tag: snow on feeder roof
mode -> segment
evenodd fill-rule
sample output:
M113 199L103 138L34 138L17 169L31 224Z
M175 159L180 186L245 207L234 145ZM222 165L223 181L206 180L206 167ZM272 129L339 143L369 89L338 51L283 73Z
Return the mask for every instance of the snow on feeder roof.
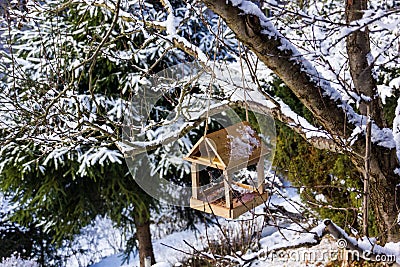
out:
M211 167L217 168L221 170L242 168L249 165L252 165L258 162L259 158L267 153L267 151L256 131L252 128L248 122L241 122L212 133L207 134L200 139L184 159L191 162L200 164Z

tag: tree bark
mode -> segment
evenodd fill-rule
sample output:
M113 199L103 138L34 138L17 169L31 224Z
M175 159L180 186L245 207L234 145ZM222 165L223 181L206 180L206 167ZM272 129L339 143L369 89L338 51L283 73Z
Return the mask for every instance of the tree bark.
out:
M396 242L400 241L400 226L397 221L400 206L399 197L400 197L396 189L400 181L399 176L392 171L398 166L395 150L373 145L371 153L370 166L369 187L370 203L373 210L374 211L375 221L379 231L378 238L384 243L389 241ZM364 170L364 162L353 157L352 160L360 172Z
M366 126L366 136L365 141L366 143L364 161L364 171L363 194L363 202L362 206L363 210L363 235L367 236L368 238L369 234L368 230L369 214L369 191L370 169L371 147L371 133L372 123L370 118L368 118ZM367 105L367 114L366 112L367 117L369 117L370 111L370 105Z
M134 212L134 217L136 229L136 234L139 245L139 249L140 267L149 267L145 265L146 258L150 258L151 264L155 264L155 260L152 243L151 237L150 226L150 218L149 211L148 207L138 207L138 210Z
M396 156L392 153L384 153L381 148L376 146L375 151L374 164L374 169L367 169L364 163L364 168L358 165L358 169L365 174L365 179L371 178L371 184L366 189L369 195L370 202L373 206L377 224L381 234L387 234L387 240L399 240L399 225L395 223L399 212L396 200L396 187L399 182L399 177L392 172L397 166ZM367 26L363 29L352 32L346 39L346 48L349 59L350 71L355 89L361 98L359 110L362 115L369 115L372 120L380 127L385 127L386 123L383 114L383 110L381 100L378 93L376 80L373 74L373 64L371 54L369 32ZM362 18L367 7L367 0L354 0L346 2L346 20L349 24ZM363 99L364 96L371 99L367 100ZM365 144L366 151L369 144ZM366 219L368 214L363 214ZM360 145L360 151L364 148ZM377 158L377 154L382 156ZM390 160L394 161L391 164Z
M331 136L339 142L348 138L354 127L341 101L325 92L327 85L322 77L310 76L306 59L301 58L293 49L286 48L289 42L269 23L261 24L257 14L247 15L237 6L232 6L228 0L202 0L212 11L220 16L232 30L240 41L253 51L262 62L278 75L300 100L313 114L315 118ZM400 227L397 222L400 204L400 196L396 196L396 188L400 181L399 176L393 172L398 166L395 148L386 148L373 143L371 147L370 172L370 198L380 233L382 242L391 241L400 241ZM373 96L372 117L377 126L384 126L383 111L376 93L376 84L372 76L372 69L367 59L369 48L369 44L360 48L363 52L360 56L357 50L349 51L349 58L352 71L355 87L359 89L361 94ZM352 148L351 158L362 174L365 168L364 162L365 144L364 139L357 142ZM368 36L361 35L355 38L358 44L362 40L369 42ZM354 0L347 4L353 4ZM354 42L349 39L348 43Z
M386 124L383 114L382 104L378 92L375 78L373 76L373 65L370 44L369 31L367 27L365 27L361 30L357 30L351 33L346 39L346 47L349 60L350 72L356 92L361 98L359 108L361 114L366 115L367 105L371 102L371 113L370 115L377 125L384 128ZM346 20L349 24L355 21L362 19L364 12L367 8L367 0L353 0L351 1L347 1L346 8ZM363 97L370 97L371 100L367 102Z

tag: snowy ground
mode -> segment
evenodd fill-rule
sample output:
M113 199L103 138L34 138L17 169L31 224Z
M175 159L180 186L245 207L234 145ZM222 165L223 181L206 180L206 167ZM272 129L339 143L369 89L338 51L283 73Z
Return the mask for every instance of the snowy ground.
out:
M229 266L243 266L247 260L252 259L247 266L263 266L267 267L282 266L320 266L337 259L339 251L337 240L328 235L324 236L319 244L313 245L315 234L321 235L325 226L322 221L317 222L316 226L312 228L310 222L297 223L289 220L280 220L276 226L265 224L264 216L254 217L254 214L247 213L235 220L218 219L220 226L207 227L202 224L198 224L198 232L186 231L176 232L165 236L153 242L157 264L153 266L162 267L182 266L194 251L205 251L204 255L211 257L216 257L220 256L226 260L231 260ZM250 247L243 255L239 250L236 257L208 253L208 243L218 242L222 245L225 239L223 231L232 236L243 234L243 228L250 229L247 235L258 233L258 241L253 242L256 247ZM278 205L293 213L297 213L301 208L297 203L302 203L295 189L286 189L279 192L284 195L274 195L271 199L271 204ZM129 264L121 264L120 254L114 254L91 266L92 267L118 267L139 266L138 256L132 257ZM387 248L379 248L387 253L397 256L397 261L400 265L400 243L395 244L387 244ZM262 205L255 210L255 214L265 214ZM248 219L256 223L250 225Z
M296 232L288 230L281 230L283 235L279 233L277 228L272 226L264 228L260 242L260 246L259 250L242 255L242 260L238 257L232 258L232 264L238 265L242 265L246 259L255 258L251 266L283 266L287 263L287 266L301 266L305 263L301 259L303 252L310 251L310 249L304 248L300 248L289 252L278 249L305 241L311 237L306 234L300 234ZM186 231L175 233L154 242L154 252L156 256L156 260L160 265L155 266L182 266L178 264L187 260L188 255L178 251L181 250L190 253L194 251L183 241L185 241L197 250L201 250L206 249L208 243L205 237L205 227L197 234L191 231ZM137 257L133 257L131 264L122 264L117 254L106 258L100 262L90 267L118 267L139 266ZM325 238L318 247L313 248L316 252L329 249L334 248L335 244L334 240L330 238ZM221 235L218 227L208 228L208 237L215 238ZM322 262L328 262L328 259L322 260L321 255L315 255L315 263ZM288 225L288 228L299 230L299 227L294 225ZM227 222L233 226L237 223L231 222ZM269 252L272 250L278 250L275 252ZM230 259L226 255L225 259Z
M259 233L259 246L248 250L243 256L241 252L237 252L238 257L232 258L232 264L241 265L248 259L253 258L252 266L302 266L305 262L300 260L296 261L296 255L301 255L302 251L311 251L306 248L302 248L291 250L293 254L288 254L284 251L279 249L303 243L312 240L314 236L307 231L302 227L310 227L307 223L300 225L288 221L279 223L279 228L272 225L266 225L264 222L264 216L255 217L253 214L247 213L235 220L218 219L220 226L210 226L206 227L204 224L198 225L198 231L186 231L176 232L154 241L154 251L157 263L156 266L181 266L179 263L185 262L189 256L194 250L206 252L209 242L220 242L224 240L223 230L232 235L238 235L242 234L243 226L250 227L253 232L248 234ZM271 203L282 206L287 210L296 213L300 207L295 204L300 200L297 192L293 189L284 190L284 196L291 201L287 201L280 196L272 196ZM91 266L92 267L118 267L139 266L138 255L132 257L129 264L122 264L120 258L121 254L114 254ZM323 241L313 250L318 251L327 250L335 247L335 241L331 238L324 238ZM255 210L255 214L265 214L262 205ZM320 262L322 257L315 255L315 263ZM250 226L248 219L252 219L256 224ZM318 227L312 231L321 231L321 226ZM212 258L217 255L206 254ZM327 262L330 259L324 259L323 262ZM222 256L229 260L229 256ZM188 252L187 254L180 251Z
M253 259L247 266L279 267L288 266L298 267L303 266L323 266L329 262L337 259L343 250L339 249L337 241L332 237L328 235L324 236L319 244L315 245L307 245L307 243L314 241L313 234L303 232L302 227L296 224L282 225L288 229L279 229L273 226L267 226L262 229L259 248L249 251L243 255L238 252L237 257L227 256L221 256L226 260L231 260L229 266L243 266L247 260ZM157 264L152 266L161 267L183 266L181 262L187 262L188 255L179 251L193 252L193 248L199 251L206 249L207 245L206 235L216 238L220 237L219 229L215 227L208 229L207 234L204 227L197 234L191 231L186 231L174 233L154 242L154 250L156 257ZM106 258L90 267L118 267L139 266L138 257L131 258L131 264L122 264L118 254ZM400 243L395 244L389 244L384 250L390 255L396 255L398 264L400 264ZM321 223L309 232L321 233L325 225ZM238 227L240 222L224 221L222 225L229 225L232 227ZM207 255L211 257L216 256L208 253ZM189 247L187 243L194 248Z
M188 230L184 231L178 231L180 223L171 221L165 224L165 215L168 217L168 208L161 214L156 215L154 219L164 223L157 226L152 226L154 252L157 262L156 267L162 267L183 266L195 251L203 253L204 257L221 257L221 261L230 262L228 266L242 266L248 261L247 266L321 266L334 259L338 251L337 241L326 235L318 245L313 245L315 233L320 235L325 226L322 222L303 221L299 223L287 219L265 220L265 213L264 206L260 206L252 213L248 212L235 220L218 219L219 225L208 225L197 223L197 231ZM132 256L129 263L122 263L122 253L125 241L121 230L114 228L110 219L98 217L93 224L82 230L82 234L76 238L72 247L88 250L86 254L78 254L74 251L64 250L63 255L70 255L66 263L67 267L79 267L83 266L98 267L126 267L139 266L138 255ZM279 206L294 214L301 210L301 202L296 190L292 188L287 188L281 190L270 198L269 207ZM210 244L216 246L226 246L226 239L227 235L233 243L240 241L243 236L250 236L252 245L247 247L247 251L237 251L236 256L228 255L218 255L210 249ZM12 258L4 261L0 267L18 266L31 267L37 266L34 262L28 261L24 262L14 256ZM397 260L400 264L400 243L396 244L389 244L383 250L390 254L397 254Z

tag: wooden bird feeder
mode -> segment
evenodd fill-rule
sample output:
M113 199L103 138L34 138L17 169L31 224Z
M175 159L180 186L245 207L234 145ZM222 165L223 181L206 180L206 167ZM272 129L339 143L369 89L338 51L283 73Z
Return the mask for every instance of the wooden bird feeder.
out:
M227 218L233 219L246 212L258 206L267 200L268 196L264 189L264 157L267 152L267 149L258 135L248 122L241 122L231 126L203 136L194 146L184 159L191 162L192 188L192 196L190 200L190 206L195 209ZM223 181L211 186L204 190L201 190L199 175L200 170L199 166L206 166L220 170L223 175ZM257 171L257 182L252 184L244 184L232 181L233 173L250 165L256 165ZM240 194L233 188L239 188L242 193ZM219 192L215 198L215 192Z

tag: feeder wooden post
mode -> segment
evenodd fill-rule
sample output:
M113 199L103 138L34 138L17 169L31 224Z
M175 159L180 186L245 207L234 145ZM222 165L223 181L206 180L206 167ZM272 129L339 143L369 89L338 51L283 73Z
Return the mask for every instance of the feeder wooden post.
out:
M224 179L224 185L225 195L226 207L230 209L231 207L232 209L232 190L231 192L232 178L230 174L229 174L227 170L225 170L223 171Z
M198 199L199 195L199 189L200 185L199 178L199 167L197 163L192 163L191 167L192 185L192 197L196 199Z
M257 164L257 178L258 182L257 186L257 190L259 194L263 194L264 192L264 183L263 183L265 178L264 167L264 155L261 153L259 160Z

